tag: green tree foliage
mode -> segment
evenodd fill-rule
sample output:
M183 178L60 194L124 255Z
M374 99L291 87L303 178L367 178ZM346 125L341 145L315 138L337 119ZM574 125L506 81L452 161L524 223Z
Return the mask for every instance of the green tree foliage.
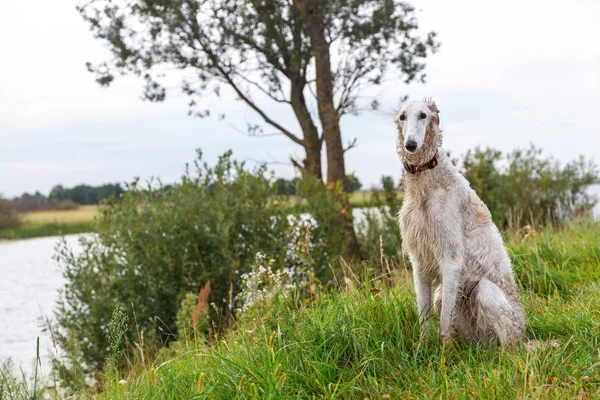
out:
M394 177L385 175L381 177L381 181L382 187L384 191L389 191L394 190L395 186L395 183L393 178Z
M120 184L116 183L115 184L109 183L97 187L88 185L78 185L72 188L66 188L60 184L53 187L48 197L45 196L38 191L33 194L25 193L21 196L10 200L16 210L21 212L45 210L58 209L64 210L76 208L79 205L96 205L103 201L112 197L118 197L122 195L124 190Z
M569 220L585 211L591 210L598 200L586 192L586 186L599 182L598 168L593 162L582 157L564 165L551 156L543 156L542 150L532 145L528 149L515 151L506 154L490 148L483 149L477 148L466 153L462 165L462 170L472 187L489 208L495 221L503 227L550 222L559 223Z
M296 190L299 179L294 177L292 180L287 180L283 178L279 178L275 180L273 186L273 190L276 195L289 195L291 196L296 195Z
M212 310L211 318L217 327L228 326L231 320L232 300L239 289L240 275L247 271L257 252L264 252L278 261L276 268L298 264L297 250L303 234L300 216L290 217L290 205L285 201L275 201L271 195L272 183L263 167L250 171L242 164L231 160L231 153L226 153L213 168L197 160L180 181L166 191L159 185L150 184L142 188L137 182L131 185L120 200L104 205L98 223L98 235L81 237L82 252L74 251L63 243L57 254L58 261L63 266L66 283L58 306L58 320L61 327L58 338L63 349L78 349L76 365L85 365L91 371L97 371L104 361L108 345L107 330L113 309L119 305L136 323L129 326L126 336L130 342L139 336L137 330L144 330L146 343L163 343L172 340L177 333L176 315L187 293L196 293L209 279L212 283L211 301L219 311Z
M120 184L113 184L109 183L97 187L86 185L78 185L72 188L66 188L61 185L56 185L51 191L48 197L50 201L58 202L69 200L80 205L94 205L98 204L103 200L113 197L117 197L123 194L124 191Z
M0 195L0 229L12 229L17 228L21 226L21 222L13 206L9 200L3 199Z
M351 192L349 193L355 192L361 189L362 185L362 184L358 178L354 173L352 173L346 176L346 191Z

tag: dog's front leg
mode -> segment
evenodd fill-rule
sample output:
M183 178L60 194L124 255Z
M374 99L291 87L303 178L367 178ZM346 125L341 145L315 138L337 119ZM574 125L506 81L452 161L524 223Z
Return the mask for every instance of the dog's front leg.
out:
M412 256L410 258L413 269L413 277L419 315L421 338L424 338L430 327L432 286L430 281L424 280L420 273L418 263Z
M440 318L440 337L445 344L449 343L451 337L453 321L453 314L456 303L460 280L460 275L462 263L460 260L452 259L453 260L448 260L442 264L441 273L441 290L442 300Z

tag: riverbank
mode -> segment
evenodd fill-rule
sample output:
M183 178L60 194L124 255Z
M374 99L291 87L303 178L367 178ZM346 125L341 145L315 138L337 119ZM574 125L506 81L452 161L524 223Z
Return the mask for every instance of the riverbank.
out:
M72 210L58 210L38 211L22 213L19 216L23 223L21 227L12 229L0 229L0 240L11 240L53 236L60 236L69 234L84 233L93 231L94 220L99 213L98 206L93 205L91 206L81 206Z

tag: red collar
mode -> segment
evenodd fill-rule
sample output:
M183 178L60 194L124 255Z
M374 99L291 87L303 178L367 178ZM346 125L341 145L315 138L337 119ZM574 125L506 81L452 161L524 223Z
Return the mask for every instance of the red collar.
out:
M439 154L440 153L436 151L436 153L432 159L428 162L424 164L422 164L418 166L414 166L410 165L406 162L404 162L404 167L406 171L412 174L415 174L419 172L422 172L428 169L432 169L438 165Z

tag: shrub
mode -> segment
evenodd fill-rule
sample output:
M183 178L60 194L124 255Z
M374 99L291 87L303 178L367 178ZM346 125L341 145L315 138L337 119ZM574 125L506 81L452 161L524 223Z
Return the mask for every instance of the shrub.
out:
M71 200L64 200L59 202L58 202L55 207L58 210L66 211L70 210L74 210L78 208L80 206Z
M73 363L85 366L86 372L101 370L109 346L107 332L113 308L120 306L136 323L128 327L125 337L131 342L143 331L146 343L163 343L175 339L177 332L176 316L186 293L196 293L209 279L212 283L211 318L218 330L232 322L233 300L240 287L240 275L248 271L256 252L263 251L277 260L273 268L298 264L297 250L300 234L300 217L289 218L290 206L286 201L275 201L271 195L272 182L264 166L249 170L242 164L231 160L231 153L224 154L214 167L201 164L201 153L179 183L164 191L160 182L150 182L144 189L136 182L132 183L122 198L103 205L97 223L98 235L81 237L82 252L75 252L64 243L58 249L56 258L63 266L66 283L59 302L57 317L61 327L57 337L63 349L75 348L78 352L70 357Z
M381 176L382 190L372 190L371 201L373 207L361 210L362 216L357 224L358 236L366 265L376 266L382 269L376 272L376 276L382 273L388 274L393 270L397 270L400 265L404 270L407 266L401 251L401 238L398 220L398 215L402 202L392 177L388 176Z
M346 234L340 217L343 206L342 201L348 198L340 184L334 187L326 187L320 180L310 177L306 177L298 183L297 192L306 199L308 205L307 209L308 213L303 215L303 223L309 227L310 237L308 249L309 255L308 263L317 277L324 282L330 281L333 277L333 270L339 263L339 258L346 247L346 243L349 239Z
M483 150L479 148L467 153L462 164L463 173L474 189L489 208L495 221L502 227L520 226L550 221L554 223L560 223L571 220L576 216L593 208L597 202L596 198L585 193L587 185L598 182L598 168L593 162L582 157L563 166L554 157L544 157L541 150L533 146L525 150L516 150L505 155L499 151L488 148Z
M0 197L0 229L13 229L21 227L21 222L10 201Z
M181 305L176 317L176 323L179 339L188 339L206 336L210 329L211 324L209 312L210 307L208 300L212 291L211 283L208 281L198 294L192 293L187 293L182 300Z

